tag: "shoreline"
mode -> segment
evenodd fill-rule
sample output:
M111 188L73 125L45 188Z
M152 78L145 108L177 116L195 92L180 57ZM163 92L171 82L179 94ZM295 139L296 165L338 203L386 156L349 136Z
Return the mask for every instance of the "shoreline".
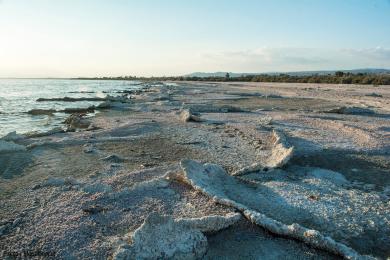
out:
M27 134L33 129L38 132L50 131L49 127L58 127L66 119L67 114L78 113L87 113L89 117L99 110L106 109L110 106L110 102L126 102L134 94L140 92L141 84L137 82L118 83L118 87L110 83L105 84L97 83L90 83L73 86L71 82L67 81L63 83L56 81L49 81L45 82L39 81L35 81L29 83L20 97L15 96L14 92L24 85L20 82L15 82L3 85L4 89L8 86L16 89L4 97L4 103L0 106L2 118L2 122L5 124L0 131L0 137L9 133L9 132L16 131L21 134ZM57 97L54 92L56 88L64 87L61 92L60 90ZM38 87L42 87L42 91L36 91Z
M95 129L26 138L15 134L1 140L0 160L7 165L0 168L1 216L0 238L6 252L20 252L26 249L62 257L68 256L102 258L138 255L137 246L153 249L160 241L136 239L138 234L156 232L156 236L169 236L180 245L192 247L196 255L211 259L220 253L240 258L244 256L265 257L270 256L269 248L273 248L278 257L283 257L336 259L340 256L353 259L368 255L383 257L390 255L390 243L384 239L390 234L389 214L390 176L388 131L390 127L390 90L385 86L374 87L349 85L311 84L174 82L176 85L153 84L145 91L141 91L126 103L113 102L113 109L108 109L88 119ZM181 234L195 234L199 240L179 240ZM323 241L321 236L329 236L332 240ZM218 216L218 222L214 222L210 216ZM255 242L248 241L247 236L252 236ZM265 234L264 230L269 231L275 235ZM128 237L134 240L128 245ZM232 234L240 234L238 239Z

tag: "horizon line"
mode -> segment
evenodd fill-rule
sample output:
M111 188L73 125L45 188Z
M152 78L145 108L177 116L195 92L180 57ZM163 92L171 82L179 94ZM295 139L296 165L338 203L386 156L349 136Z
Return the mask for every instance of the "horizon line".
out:
M209 72L205 71L196 71L192 72L182 75L174 75L166 76L168 75L158 76L135 76L131 75L111 76L88 76L66 77L47 76L41 77L11 77L13 76L0 77L0 79L76 79L87 78L85 79L92 78L90 79L97 78L119 78L124 77L147 78L153 78L176 77L183 77L191 75L189 74L200 73L210 74L215 73L223 73L244 74L248 75L265 74L270 74L281 73L279 74L288 73L293 73L316 72L329 72L344 71L367 70L390 70L390 66L388 69L387 67L375 68L367 67L369 68L342 69L335 69L313 70L302 70L280 71L256 72L244 72L222 71L213 71Z

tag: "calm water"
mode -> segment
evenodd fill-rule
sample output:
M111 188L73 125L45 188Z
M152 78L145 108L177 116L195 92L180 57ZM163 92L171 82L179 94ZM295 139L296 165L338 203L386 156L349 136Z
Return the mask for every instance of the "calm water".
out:
M52 116L41 115L33 116L25 113L32 109L53 109L60 110L66 108L86 107L98 104L102 102L36 102L36 99L43 97L45 98L64 97L104 97L107 95L118 95L117 91L140 88L139 82L130 81L109 81L87 80L68 80L46 79L0 79L0 137L12 131L16 131L19 133L24 133L32 131L46 131L57 126L62 126L61 123L67 115L63 113L56 113Z

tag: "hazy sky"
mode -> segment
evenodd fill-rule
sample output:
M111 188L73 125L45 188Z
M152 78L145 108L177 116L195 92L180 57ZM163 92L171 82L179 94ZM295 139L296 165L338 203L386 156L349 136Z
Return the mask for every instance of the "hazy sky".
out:
M219 71L252 72L363 68L367 67L390 68L390 0L272 0L267 1L253 0L162 0L158 1L144 0L0 0L0 77L56 77L124 75L178 75L198 71Z

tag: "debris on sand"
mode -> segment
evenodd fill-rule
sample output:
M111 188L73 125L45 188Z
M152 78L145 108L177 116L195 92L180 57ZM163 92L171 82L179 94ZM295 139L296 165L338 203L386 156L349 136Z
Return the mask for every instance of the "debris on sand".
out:
M345 114L355 115L364 114L375 114L375 111L372 110L367 108L359 107L348 107L342 106L344 107L341 107L324 111L324 113L328 113Z
M280 131L273 130L272 135L271 139L272 143L271 154L264 163L255 163L249 166L247 166L231 174L237 176L259 171L267 171L271 170L275 168L280 168L284 166L290 159L293 155L294 147L289 144L285 135Z
M179 117L182 122L187 122L191 121L196 122L201 122L203 121L199 116L195 115L188 109L185 109L181 111Z
M113 258L117 260L122 259L200 259L207 251L207 239L203 232L214 232L226 228L240 220L241 214L236 213L225 216L208 216L196 219L174 219L170 216L162 216L156 213L152 213L146 218L144 222L134 233L129 235L129 240L133 242L131 244L123 243L115 252Z

